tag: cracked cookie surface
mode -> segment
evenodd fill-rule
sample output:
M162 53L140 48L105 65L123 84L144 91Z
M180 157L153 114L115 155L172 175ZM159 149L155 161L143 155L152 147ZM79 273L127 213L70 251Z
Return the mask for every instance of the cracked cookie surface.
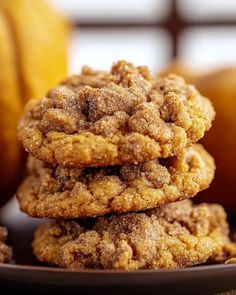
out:
M210 127L215 115L214 110L209 100L201 95L194 86L186 84L184 80L176 75L172 75L156 80L152 77L146 67L137 67L124 61L119 61L113 65L110 72L93 71L87 67L83 68L81 75L73 76L50 91L44 98L31 100L26 107L18 127L18 135L25 149L33 156L46 162L61 164L68 167L93 167L143 162L159 157L167 157L175 155L189 145L198 141Z
M40 161L34 158L30 158L28 163L29 175L18 189L17 196L22 210L32 216L52 218L74 218L89 217L111 213L128 212L144 210L162 205L168 203L192 197L202 190L207 188L211 182L214 176L215 166L213 158L208 154L200 144L196 144L191 147L185 149L176 156L163 159L157 159L142 163L136 164L128 164L121 166L109 166L101 168L68 168L53 164L49 164Z
M11 258L12 254L12 251L10 247L6 245L5 240L6 242L7 236L7 229L4 227L0 226L0 263L8 262Z
M34 253L39 261L75 270L86 269L116 269L125 270L148 269L170 269L181 268L209 262L222 262L235 255L236 247L230 240L228 236L229 231L224 210L220 205L210 204L193 205L190 199L166 205L159 209L148 210L142 213L129 213L86 220L56 221L40 226L36 231L32 246Z

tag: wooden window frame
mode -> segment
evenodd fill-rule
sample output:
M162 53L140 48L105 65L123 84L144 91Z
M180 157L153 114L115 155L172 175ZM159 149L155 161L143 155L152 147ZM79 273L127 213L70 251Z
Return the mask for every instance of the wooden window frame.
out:
M130 23L122 22L85 22L75 23L75 25L81 28L92 29L114 29L137 28L150 28L165 29L169 35L171 39L172 43L172 47L171 54L172 58L175 58L179 56L179 45L178 47L179 38L183 30L194 27L213 26L236 26L236 20L231 19L221 20L207 20L193 21L184 19L179 12L178 5L178 0L170 0L170 12L165 20L161 21L145 23L146 22L134 22Z

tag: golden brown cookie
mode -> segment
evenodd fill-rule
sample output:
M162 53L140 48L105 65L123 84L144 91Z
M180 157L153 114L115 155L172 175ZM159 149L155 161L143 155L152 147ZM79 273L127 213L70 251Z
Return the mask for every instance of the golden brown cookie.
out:
M160 209L155 209L140 213L129 213L103 217L93 220L56 221L39 227L36 232L32 246L37 259L43 262L75 270L90 268L94 269L118 269L125 270L148 269L170 269L181 268L208 262L219 262L224 261L236 254L236 245L230 242L228 235L228 226L224 210L220 205L210 204L193 205L189 199L179 202L165 205Z
M7 236L7 231L5 227L0 226L0 263L8 262L11 258L12 254L12 252L11 248L6 245L5 243Z
M207 153L201 145L197 144L182 151L176 156L168 158L152 160L148 162L132 165L128 164L121 166L110 166L102 168L66 168L59 165L47 164L33 158L29 158L29 175L19 188L17 194L21 209L22 210L32 216L38 217L57 218L73 218L90 217L110 213L129 212L143 210L156 207L166 203L172 202L192 197L202 190L207 188L211 182L214 176L215 167L213 158Z
M236 264L236 257L234 257L229 259L224 263L227 264Z
M187 85L183 79L174 75L170 75L165 78L161 78L155 81L146 67L135 67L131 64L124 61L119 61L111 68L111 73L101 72L92 72L86 67L80 76L74 76L49 92L47 97L30 101L27 106L18 128L19 137L25 149L32 155L41 160L51 163L61 164L68 167L80 167L118 165L129 163L137 163L150 160L159 157L166 157L173 156L190 144L198 141L210 127L215 114L212 105L208 99L200 95L194 86Z

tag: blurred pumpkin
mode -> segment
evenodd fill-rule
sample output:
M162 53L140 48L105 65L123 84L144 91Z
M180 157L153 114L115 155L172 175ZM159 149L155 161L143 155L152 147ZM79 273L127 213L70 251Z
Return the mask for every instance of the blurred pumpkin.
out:
M173 60L170 64L169 63L165 69L164 67L164 70L157 74L160 76L164 76L168 74L173 73L178 75L184 78L187 83L193 83L193 85L199 76L199 73L195 72L179 61L177 60Z
M232 68L219 71L206 75L199 79L196 83L197 87L203 95L210 98L216 110L216 118L210 131L206 135L202 141L205 146L214 157L216 162L217 168L215 178L209 189L199 195L199 201L217 202L222 204L228 211L231 215L236 213L236 144L236 68Z
M21 148L16 136L16 126L24 104L28 99L43 96L49 88L56 84L66 76L67 69L66 54L66 44L68 32L68 25L62 17L60 16L42 0L0 0L0 89L0 206L14 193L17 180L22 173L23 165Z

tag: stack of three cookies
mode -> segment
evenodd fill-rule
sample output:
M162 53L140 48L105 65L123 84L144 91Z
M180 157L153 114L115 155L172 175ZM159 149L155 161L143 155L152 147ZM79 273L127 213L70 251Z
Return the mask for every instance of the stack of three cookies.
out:
M138 269L154 269L186 267L207 262L217 262L224 261L236 254L236 247L229 239L225 212L221 206L204 204L194 205L188 199L209 186L214 176L214 161L201 145L195 144L210 127L215 114L212 106L208 99L201 96L193 86L187 85L183 79L174 75L156 79L152 77L146 67L137 67L124 61L119 61L113 65L110 72L95 71L85 66L80 75L72 76L49 92L46 97L29 101L19 125L19 137L24 147L30 154L28 162L28 176L19 188L17 194L21 209L32 217L57 219L37 228L33 244L33 250L39 261L75 270L88 268L133 270Z

